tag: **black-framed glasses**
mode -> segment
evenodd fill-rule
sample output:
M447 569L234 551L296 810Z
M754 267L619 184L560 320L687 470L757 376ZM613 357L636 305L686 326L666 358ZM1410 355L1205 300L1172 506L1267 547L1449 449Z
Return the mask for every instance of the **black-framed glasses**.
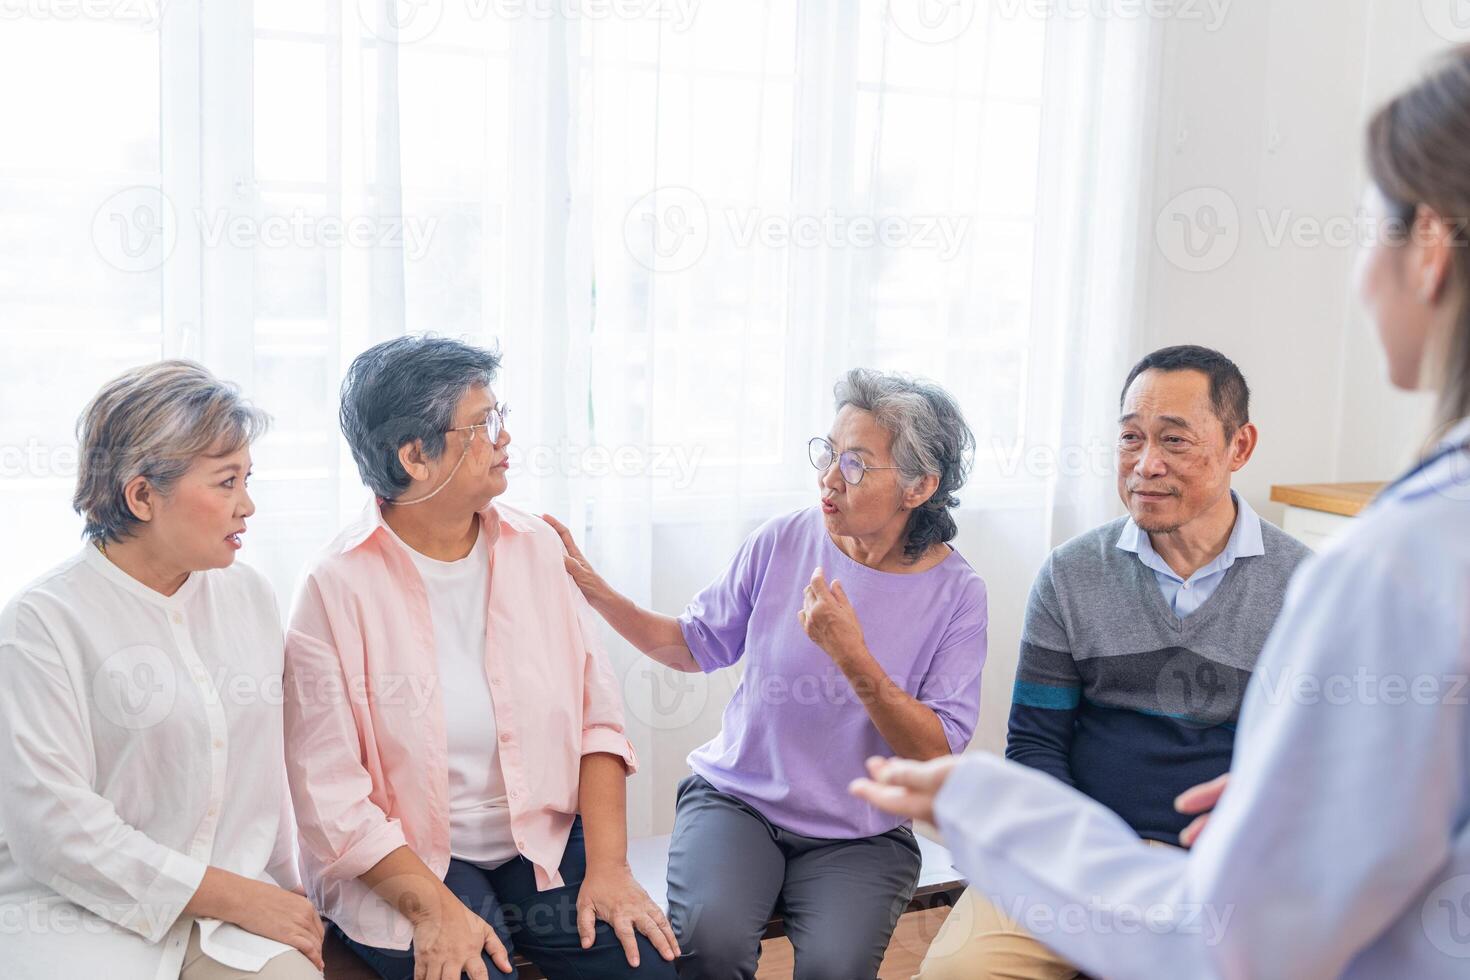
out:
M837 454L828 440L822 437L814 437L808 444L810 460L815 468L825 473L836 459L841 476L848 485L858 485L868 470L900 469L896 466L877 466L868 464L856 453L850 450Z
M499 403L489 409L484 422L453 428L447 431L469 431L468 442L473 442L475 430L484 428L489 441L492 446L497 443L500 435L504 428L505 421L510 412L510 406L505 403Z

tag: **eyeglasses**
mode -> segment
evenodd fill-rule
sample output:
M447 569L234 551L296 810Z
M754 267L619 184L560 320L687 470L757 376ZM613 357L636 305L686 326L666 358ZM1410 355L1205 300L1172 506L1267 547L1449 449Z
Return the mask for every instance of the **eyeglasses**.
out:
M497 443L500 435L504 429L505 421L510 412L510 405L503 403L499 403L488 410L486 417L484 422L471 425L452 428L446 431L468 431L467 445L474 440L475 430L485 428L488 440L492 446Z
M840 473L847 484L858 485L868 470L900 469L896 466L876 466L865 463L858 454L852 451L845 451L835 456ZM809 441L809 457L815 468L825 473L832 466L835 451L829 441L821 437L815 437Z

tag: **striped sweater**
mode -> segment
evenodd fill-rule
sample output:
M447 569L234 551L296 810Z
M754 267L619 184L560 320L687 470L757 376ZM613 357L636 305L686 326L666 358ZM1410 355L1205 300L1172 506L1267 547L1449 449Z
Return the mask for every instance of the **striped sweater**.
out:
M1261 521L1265 555L1238 558L1205 604L1181 620L1166 603L1152 571L1116 543L1128 519L1121 518L1069 541L1050 554L1033 587L1028 604L1005 756L1051 774L1113 809L1143 837L1175 844L1188 818L1174 811L1173 800L1181 791L1229 770L1237 716L1250 673L1281 608L1288 581L1309 550L1270 523Z

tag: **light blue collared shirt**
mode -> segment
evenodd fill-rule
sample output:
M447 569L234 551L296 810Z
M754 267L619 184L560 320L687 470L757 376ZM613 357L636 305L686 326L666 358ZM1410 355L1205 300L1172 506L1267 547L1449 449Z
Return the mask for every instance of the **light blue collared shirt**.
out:
M1470 562L1470 452L1440 457L1385 492L1352 526L1299 568L1247 688L1236 737L1231 783L1192 851L1147 847L1117 814L1043 772L984 753L966 754L936 799L936 821L970 885L1080 970L1118 980L1276 978L1464 980L1470 960ZM1469 420L1452 432L1451 443L1470 441Z
M1153 572L1165 599L1175 614L1182 619L1193 613L1206 603L1237 559L1265 555L1260 519L1247 502L1232 490L1231 495L1237 508L1236 520L1225 548L1211 561L1197 570L1186 580L1176 573L1156 552L1148 535L1129 517L1117 542L1117 547L1136 554L1140 561Z

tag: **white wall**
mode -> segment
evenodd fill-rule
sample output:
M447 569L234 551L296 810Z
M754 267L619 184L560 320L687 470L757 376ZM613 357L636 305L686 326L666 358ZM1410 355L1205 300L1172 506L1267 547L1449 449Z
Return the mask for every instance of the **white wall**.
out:
M1372 329L1354 306L1350 313L1344 335L1341 412L1336 475L1343 480L1374 479L1401 469L1409 459L1409 445L1428 429L1432 406L1428 396L1399 393L1385 382L1383 363ZM1437 4L1444 12L1453 6L1452 0L1428 0L1423 4L1401 0L1374 0L1369 14L1361 113L1365 121L1375 108L1416 79L1427 61L1450 45L1447 38L1435 30L1425 12ZM1470 30L1460 32L1461 38L1470 41Z
M1350 285L1356 247L1349 241L1332 244L1309 237L1314 228L1349 227L1363 190L1363 128L1372 108L1414 78L1429 55L1450 45L1429 23L1436 0L1278 0L1270 3L1234 3L1216 32L1200 21L1172 20L1166 28L1154 196L1155 214L1169 215L1179 194L1201 187L1222 190L1239 210L1239 246L1220 268L1205 273L1182 269L1166 244L1155 250L1147 294L1146 347L1189 342L1217 347L1238 361L1255 391L1254 417L1262 432L1261 448L1236 485L1262 514L1279 521L1281 507L1267 502L1272 483L1390 479L1407 459L1410 445L1427 430L1427 401L1389 388L1371 329L1360 314ZM1293 233L1276 240L1283 219Z

